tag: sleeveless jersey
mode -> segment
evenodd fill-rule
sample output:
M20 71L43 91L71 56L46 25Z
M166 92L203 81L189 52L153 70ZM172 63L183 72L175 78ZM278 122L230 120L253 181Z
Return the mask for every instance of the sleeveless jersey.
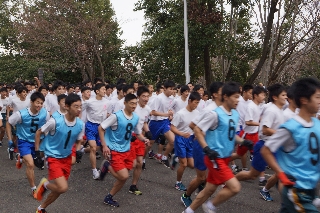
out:
M291 134L296 145L295 149L289 152L287 152L282 148L279 149L276 154L278 163L281 168L285 173L293 176L296 180L295 187L303 189L312 189L316 188L318 182L320 177L320 135L319 130L320 126L320 122L317 118L312 118L313 126L311 127L305 127L297 121L293 119L288 120L287 122L280 126L280 128L284 128L288 130Z
M19 111L21 115L21 123L20 123L16 125L17 133L17 137L22 140L30 142L34 142L35 140L35 134L38 129L45 124L47 115L47 111L43 108L40 110L38 114L33 116L29 114L28 108L26 108ZM40 137L43 138L43 137L44 136Z
M207 143L210 148L218 152L220 156L219 158L225 158L230 157L234 149L235 144L235 140L236 130L239 119L239 115L237 111L233 109L231 111L231 115L229 115L220 107L219 107L214 110L217 114L218 120L218 125L216 129L212 130L209 129L206 133L206 134L205 138Z
M47 143L48 139L48 137L44 136L43 140L41 141L39 149L40 151L44 151L45 149L45 144ZM62 116L62 114L60 114L58 110L56 111L50 116L54 118Z
M71 154L73 145L77 140L78 136L81 132L83 127L83 122L78 118L76 118L76 122L74 126L68 126L65 121L65 116L57 116L52 118L56 119L55 120L56 125L55 129L55 133L51 136L50 131L46 137L46 138L44 151L46 156L52 157L55 158L63 158L67 157Z
M108 146L111 150L119 152L126 152L130 150L130 145L132 133L134 129L138 123L139 119L138 115L134 112L133 111L133 116L130 120L126 118L123 112L123 110L119 110L115 114L117 118L117 125L118 123L117 129L113 130L109 127L106 129L105 134L105 139Z

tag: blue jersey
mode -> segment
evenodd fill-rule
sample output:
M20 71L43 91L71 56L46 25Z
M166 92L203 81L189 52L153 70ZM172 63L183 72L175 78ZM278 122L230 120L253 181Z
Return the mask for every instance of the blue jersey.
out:
M293 176L296 180L295 187L303 189L312 189L316 188L318 182L320 177L320 135L319 131L320 127L320 122L317 118L312 118L313 126L311 127L305 127L297 121L293 119L288 120L287 122L280 126L280 128L285 128L290 132L292 136L296 146L294 150L286 152L281 146L276 155L278 163L281 168L285 173Z
M131 119L130 120L126 118L123 112L123 110L119 110L115 114L117 118L117 129L113 130L109 126L106 130L105 135L105 139L108 146L111 150L119 152L126 152L130 150L130 145L132 133L135 127L137 126L139 119L138 115L134 112L131 114L133 114Z
M69 156L72 152L72 148L83 128L83 122L78 118L76 118L76 122L74 126L68 126L65 121L65 116L63 115L61 116L52 117L55 121L55 133L51 136L50 131L46 137L46 138L44 151L46 156L52 157L55 158L65 158Z
M214 110L217 114L218 120L218 125L216 129L212 130L209 129L206 133L206 134L205 138L207 143L210 148L218 152L220 156L220 158L225 158L230 157L234 149L235 143L236 128L239 120L239 115L237 111L233 109L231 111L231 115L229 115L221 108L219 107Z
M53 118L62 116L62 114L60 114L60 112L58 110L56 111L51 115Z
M21 116L21 123L16 124L17 133L17 137L22 140L30 142L35 142L35 135L36 131L44 125L46 121L47 115L47 111L43 108L41 109L37 115L30 115L28 108L26 108L19 111Z

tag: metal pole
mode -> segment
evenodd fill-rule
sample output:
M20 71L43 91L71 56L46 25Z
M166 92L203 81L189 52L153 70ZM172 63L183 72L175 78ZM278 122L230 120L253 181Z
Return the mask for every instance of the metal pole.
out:
M190 78L189 65L189 57L188 40L188 34L187 17L187 0L184 0L184 29L185 45L185 70L186 84L190 82Z

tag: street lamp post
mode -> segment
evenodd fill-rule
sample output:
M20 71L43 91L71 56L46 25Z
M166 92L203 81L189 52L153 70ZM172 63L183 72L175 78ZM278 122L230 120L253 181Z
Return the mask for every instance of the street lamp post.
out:
M185 71L186 83L187 85L190 81L189 63L189 57L188 40L188 34L187 17L187 0L184 0L184 29L185 45Z

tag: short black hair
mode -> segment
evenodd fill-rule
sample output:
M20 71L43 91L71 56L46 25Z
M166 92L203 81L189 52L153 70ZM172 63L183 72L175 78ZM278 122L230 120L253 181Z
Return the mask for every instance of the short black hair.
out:
M273 96L274 96L278 97L284 90L285 92L285 87L282 85L278 83L275 84L270 86L266 89L269 91L269 100L272 102L274 102Z
M125 84L119 84L116 86L117 92L118 93L120 92L118 91L123 91L123 88Z
M94 92L97 93L96 91L102 89L100 88L105 87L105 84L101 83L97 83L99 84L96 84L94 88Z
M6 91L7 93L7 87L2 87L0 90L0 92Z
M58 89L58 87L63 86L61 87L65 87L65 85L63 81L59 80L58 80L56 81L55 81L52 87L52 91L54 91Z
M110 84L106 84L105 86L106 90L108 89L112 89L112 88Z
M81 93L85 92L86 90L90 90L91 92L91 88L89 87L85 87L87 86L81 88Z
M138 99L137 98L134 94L129 93L131 94L127 94L125 97L124 102L128 102L134 99Z
M164 88L175 87L175 83L173 81L169 80L168 80L164 82Z
M31 82L26 81L25 83L24 81L24 86L31 85Z
M24 91L28 92L27 88L24 86L19 86L19 88L18 86L16 90L18 94L22 93Z
M246 84L242 86L242 92L246 92L254 88L253 87L253 86L249 84Z
M144 93L150 93L149 89L145 86L139 86L137 90L137 97L139 97Z
M134 89L132 85L128 84L125 84L123 87L123 92L126 93L128 93L126 92L130 89Z
M225 94L228 98L229 97L237 93L241 94L240 93L240 89L238 84L234 82L229 82L225 84L224 85L222 89L222 101L224 101L224 96Z
M160 92L161 89L163 89L162 85L159 83L156 85L156 92Z
M210 97L210 95L208 91L204 91L204 92L203 96L208 95L206 96Z
M209 90L212 96L214 93L218 93L220 88L222 88L224 84L223 82L215 82L211 83L211 84L209 88Z
M199 85L195 85L193 89L194 92L195 90L195 92L201 89L201 88L204 89L204 87L203 86L198 84Z
M61 100L66 98L68 96L65 94L61 94L57 96L58 103L60 103Z
M292 87L288 87L286 88L287 96L288 98L292 100L294 100L294 95L293 88Z
M48 91L49 91L49 89L48 85L43 85L39 87L38 90L40 92L44 89Z
M96 83L99 82L99 81L103 83L103 82L102 78L98 77L97 77L95 78L94 79L94 84L98 84Z
M77 95L72 93L70 94L66 97L65 104L66 105L70 106L75 102L80 101L81 103L81 98Z
M189 100L194 101L195 100L200 101L201 99L201 97L199 93L197 92L191 92L189 96Z
M126 83L126 80L123 78L119 78L117 81L116 85L117 83L117 85Z
M181 85L180 92L183 93L186 91L190 91L190 89L187 85L183 85L182 87Z
M68 90L72 88L74 89L74 85L70 84L68 85L67 85L66 89Z
M83 84L85 87L87 83L92 83L91 80L85 80L85 82L84 80L82 84Z
M41 99L44 103L45 99L44 95L40 92L35 92L31 95L30 99L33 103L34 102L38 99Z
M298 108L302 107L301 106L301 98L305 98L309 100L310 100L311 96L315 93L317 89L320 89L320 83L318 79L309 77L310 78L304 78L300 79L293 83L292 87L294 95L294 100Z
M265 93L266 95L267 92L265 88L261 86L256 86L253 88L252 95L252 96L254 100L254 95L258 95L262 93Z

